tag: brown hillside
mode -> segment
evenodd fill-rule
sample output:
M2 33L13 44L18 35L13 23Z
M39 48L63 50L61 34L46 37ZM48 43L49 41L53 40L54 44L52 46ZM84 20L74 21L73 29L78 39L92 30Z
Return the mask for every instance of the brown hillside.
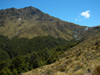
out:
M65 52L64 54L60 56L60 60L50 65L47 65L33 70L25 73L22 75L100 75L100 71L99 73L100 69L100 31L99 31L100 29L97 27L92 29L97 29L95 30L91 33L90 34L87 38L86 40L81 43Z
M0 10L0 34L2 35L9 36L7 37L11 38L17 35L20 37L26 37L30 38L38 36L45 36L50 35L56 38L61 37L59 38L63 38L67 40L70 40L87 30L85 30L86 27L85 26L81 26L68 22L63 21L57 18L55 18L44 13L38 9L37 9L33 7L27 7L20 9L12 8L10 9Z

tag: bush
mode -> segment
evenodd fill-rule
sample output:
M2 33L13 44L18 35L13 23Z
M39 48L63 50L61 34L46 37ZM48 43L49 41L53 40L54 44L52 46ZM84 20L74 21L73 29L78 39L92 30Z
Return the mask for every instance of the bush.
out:
M13 69L12 75L13 74L14 75L18 75L18 73L16 69Z
M6 71L7 75L12 75L12 74L9 68L6 67L2 69L5 71Z
M0 71L0 75L7 75L6 71L2 70Z
M44 65L43 64L43 63L41 59L36 59L33 64L33 68L37 68Z

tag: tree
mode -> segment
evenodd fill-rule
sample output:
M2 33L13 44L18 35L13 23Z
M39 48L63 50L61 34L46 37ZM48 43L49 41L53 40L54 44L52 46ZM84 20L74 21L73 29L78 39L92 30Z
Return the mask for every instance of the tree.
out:
M35 60L39 58L38 54L36 52L32 52L34 53L31 53L30 58L30 62L33 63L34 63Z
M52 58L48 58L47 60L47 64L49 64L53 63L53 59Z
M0 75L7 75L6 71L2 70L0 71Z
M18 73L22 72L23 70L24 65L25 65L24 61L21 57L17 57L13 59L12 64L14 66L13 70L14 68L17 69Z
M19 68L17 67L23 68L24 64L25 65L24 61L21 57L18 57L14 58L14 59L12 63L13 65L14 63L15 68Z
M12 75L12 74L9 68L6 67L2 69L5 71L6 71L7 75Z
M41 59L36 59L33 64L33 68L37 68L44 65L43 64L43 63Z
M7 52L3 50L0 49L0 62L10 59L10 58Z
M18 73L16 69L13 69L12 75L13 74L14 75L18 75Z

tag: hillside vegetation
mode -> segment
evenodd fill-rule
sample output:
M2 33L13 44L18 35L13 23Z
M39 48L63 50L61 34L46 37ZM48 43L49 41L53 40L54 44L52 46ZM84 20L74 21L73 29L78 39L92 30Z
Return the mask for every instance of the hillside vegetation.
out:
M51 16L45 13L44 13L38 9L33 7L27 7L19 9L13 8L2 10L0 10L0 75L47 75L100 75L100 26L92 27L81 26L73 23L63 21L57 18Z
M76 40L69 41L63 40L65 39L57 38L57 39L50 36L39 36L31 39L23 38L18 38L18 36L15 37L11 39L7 39L9 38L1 35L0 36L0 75L17 75L32 69L34 69L41 66L48 64L50 64L58 60L59 60L59 55L61 55L66 50L67 50L72 47L76 45L80 42L82 41L74 41Z
M66 51L65 52L65 53L61 55L59 61L56 61L55 63L41 67L28 72L24 73L24 75L100 75L100 30L99 32L100 28L99 26L93 33L89 34L89 36L85 37L86 39L82 42L76 46L73 46L75 47L69 49ZM96 34L93 34L94 33Z

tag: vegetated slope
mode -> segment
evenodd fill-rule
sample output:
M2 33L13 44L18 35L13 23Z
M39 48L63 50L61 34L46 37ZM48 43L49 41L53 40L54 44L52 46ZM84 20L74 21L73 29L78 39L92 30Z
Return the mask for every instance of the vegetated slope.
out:
M2 54L1 54L0 62L2 62L2 59L4 62L5 59L3 58L9 58L7 57L6 56L6 54L5 57L3 57L1 56L5 54L8 53L7 55L9 55L10 59L11 59L18 56L26 55L32 52L37 52L47 49L51 49L61 45L69 44L68 43L66 40L59 38L57 38L57 39L50 36L44 36L38 37L40 36L31 39L23 38L18 38L18 36L15 37L9 40L7 37L0 35L0 47L1 53L3 52L1 51L6 52Z
M87 39L92 37L98 34L99 34L100 30L100 26L95 26L97 27L91 27L87 28L89 27L86 28L87 30L76 37L78 39L83 39L81 38Z
M20 37L25 37L32 38L38 36L46 36L50 35L56 38L60 37L61 38L68 40L70 40L77 36L87 30L85 29L88 27L82 26L81 26L68 22L63 21L57 18L55 18L44 13L38 9L37 9L33 7L24 7L26 8L18 9L14 8L2 10L0 10L0 34L5 36L9 36L7 37L11 38L17 35Z
M50 65L47 65L33 70L23 74L24 75L100 75L100 30L99 32L100 28L100 27L96 27L90 32L88 37L86 37L85 41L84 41L76 46L70 49L63 54L60 58L60 60Z
M13 39L7 39L9 38L1 35L0 36L0 75L17 75L22 73L39 67L45 65L50 64L58 60L59 60L59 55L60 55L66 50L67 50L72 47L78 44L80 41L73 40L71 41L66 41L65 39L50 37L52 36L40 36L29 39L25 38L18 38L18 36L11 38Z

